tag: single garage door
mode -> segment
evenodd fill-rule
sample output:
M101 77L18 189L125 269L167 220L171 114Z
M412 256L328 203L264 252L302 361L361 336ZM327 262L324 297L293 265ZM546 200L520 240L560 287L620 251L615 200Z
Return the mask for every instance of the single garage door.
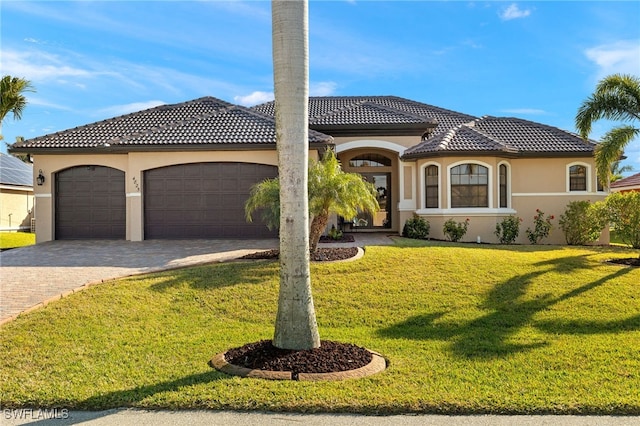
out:
M126 239L126 201L124 172L113 168L101 166L80 166L63 170L56 174L55 187L55 238L59 240L72 239Z
M228 163L214 162L177 165L149 170L144 173L144 201L145 239L246 238L271 238L277 236L277 231L269 231L261 220L259 214L253 215L255 221L248 223L245 219L244 206L253 185L265 179L277 177L277 167L250 163Z

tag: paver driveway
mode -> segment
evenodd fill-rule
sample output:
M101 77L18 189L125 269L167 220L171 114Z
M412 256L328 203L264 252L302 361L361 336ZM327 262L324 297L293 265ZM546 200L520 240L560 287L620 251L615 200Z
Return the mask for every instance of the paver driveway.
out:
M20 313L91 284L126 276L213 262L222 262L238 258L248 253L277 247L278 243L276 239L260 240L154 240L138 242L124 241L54 241L7 251L0 253L0 324L10 320ZM354 244L359 246L391 244L392 240L385 235L377 234L358 234Z

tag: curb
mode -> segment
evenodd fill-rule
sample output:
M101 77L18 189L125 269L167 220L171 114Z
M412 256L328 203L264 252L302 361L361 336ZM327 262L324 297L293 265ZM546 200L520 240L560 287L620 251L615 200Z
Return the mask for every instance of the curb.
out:
M247 368L228 363L225 358L225 353L221 353L216 355L209 361L209 365L217 370L229 375L251 378L255 378L271 380L323 381L335 381L360 378L366 377L386 370L387 363L385 359L381 354L367 349L372 354L372 361L368 364L357 369L337 372L321 373L298 373L297 376L291 371L275 371L252 369Z

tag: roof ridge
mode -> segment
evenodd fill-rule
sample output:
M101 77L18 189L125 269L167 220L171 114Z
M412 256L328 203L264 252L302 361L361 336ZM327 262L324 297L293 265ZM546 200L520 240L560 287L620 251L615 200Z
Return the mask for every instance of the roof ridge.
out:
M514 152L519 152L519 149L495 135L489 133L477 127L476 124L481 122L492 116L485 115L475 119L469 123L463 124L466 125L474 131L490 141L494 142L497 145L502 147L506 150Z

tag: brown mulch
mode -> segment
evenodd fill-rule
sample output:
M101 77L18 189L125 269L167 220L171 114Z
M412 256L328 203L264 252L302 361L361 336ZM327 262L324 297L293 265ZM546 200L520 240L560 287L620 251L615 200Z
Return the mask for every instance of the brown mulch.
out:
M340 247L336 248L318 248L315 253L311 254L311 261L332 261L349 259L357 255L358 251L357 247L349 247L345 248ZM249 254L241 257L240 259L247 259L251 260L262 259L279 259L279 249L271 249L273 250L262 251Z
M291 371L295 377L299 373L328 373L353 370L368 365L372 360L372 354L367 350L352 344L323 340L319 348L307 350L289 350L277 348L268 339L257 342L247 344L241 347L228 350L225 354L225 360L231 364L251 369L270 371Z
M355 241L355 237L353 235L349 234L343 234L339 239L335 239L328 236L321 236L319 242L322 243L348 243L353 242Z
M635 257L631 258L627 258L611 259L607 261L610 263L625 265L635 267L640 267L640 257Z

